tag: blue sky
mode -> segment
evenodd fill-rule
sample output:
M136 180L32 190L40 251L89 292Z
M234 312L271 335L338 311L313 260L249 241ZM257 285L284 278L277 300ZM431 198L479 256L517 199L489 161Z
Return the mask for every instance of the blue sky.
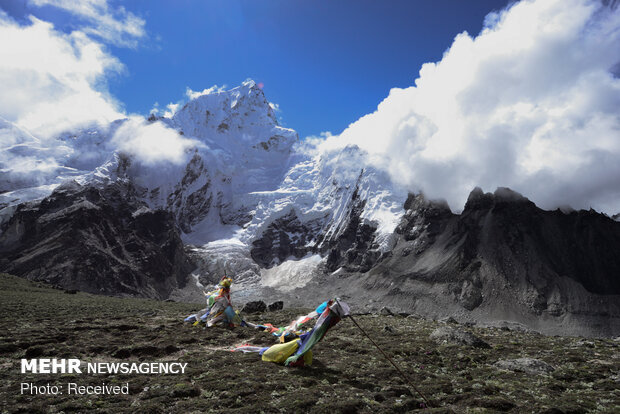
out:
M565 205L617 213L620 196L620 117L620 3L603 0L530 0L507 4L507 0L487 1L304 1L282 0L221 1L177 0L0 0L0 123L9 122L54 145L59 134L137 114L146 116L157 101L159 109L186 99L186 88L199 92L214 85L234 87L249 77L263 84L268 100L278 104L283 124L297 130L302 138L328 131L337 135L307 143L320 146L321 154L353 144L367 153L374 166L389 173L392 180L432 198L443 198L458 210L476 185L489 192L502 185L523 193L545 209ZM5 133L0 144L13 145L17 138Z
M393 87L404 87L412 85L423 62L439 61L457 33L467 31L474 36L481 30L485 15L506 5L506 0L376 1L297 1L285 0L263 1L133 0L126 2L111 1L112 6L124 6L128 11L145 20L146 36L140 39L136 48L109 46L110 50L126 67L124 74L108 79L110 93L120 101L126 111L147 114L156 101L162 106L183 99L186 87L201 90L215 84L235 87L248 77L263 83L267 98L280 106L280 118L286 126L296 129L302 137L326 131L340 133L347 125L375 109ZM57 28L67 32L76 28L76 17L52 7L29 7L20 2L1 0L0 5L14 17L20 18L30 13L55 24Z

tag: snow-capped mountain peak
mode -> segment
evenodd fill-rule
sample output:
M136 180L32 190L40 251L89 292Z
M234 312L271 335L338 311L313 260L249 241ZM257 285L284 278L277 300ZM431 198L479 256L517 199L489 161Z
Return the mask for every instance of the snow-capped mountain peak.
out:
M247 80L241 86L225 91L208 91L192 99L173 115L169 123L185 135L197 138L227 149L239 149L237 147L247 147L268 150L275 147L281 150L289 148L297 139L296 133L292 130L279 126L274 112L273 105L268 102L263 92L253 80Z

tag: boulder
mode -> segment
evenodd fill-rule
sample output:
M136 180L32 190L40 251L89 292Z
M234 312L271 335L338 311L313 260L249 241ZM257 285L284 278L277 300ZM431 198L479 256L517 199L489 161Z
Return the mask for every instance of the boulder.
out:
M283 310L283 301L276 301L268 306L268 310L271 311Z
M464 345L480 348L490 348L490 345L481 339L471 333L464 330L454 328L447 326L438 328L430 334L430 338L438 342L443 342L451 344Z
M489 326L497 327L505 331L512 331L525 333L532 334L539 334L538 332L518 322L502 320L491 323Z
M506 370L525 372L525 373L538 375L543 374L549 374L555 370L552 366L541 360L530 358L517 358L519 359L499 360L494 364L495 367Z
M447 324L458 324L458 322L454 317L450 316L442 318L438 321Z
M265 312L267 308L267 305L262 301L253 301L245 304L245 305L242 309L241 313L258 313Z

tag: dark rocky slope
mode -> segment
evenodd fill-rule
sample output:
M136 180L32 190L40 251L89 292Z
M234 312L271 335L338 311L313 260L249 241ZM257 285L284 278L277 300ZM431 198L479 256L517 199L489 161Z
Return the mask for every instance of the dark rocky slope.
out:
M253 260L264 269L283 262L292 257L299 259L309 254L319 254L327 257L326 270L333 271L341 267L351 271L365 272L371 269L382 256L375 241L376 226L361 219L366 201L359 196L359 181L346 205L347 209L343 220L336 222L316 219L305 222L301 222L297 216L295 210L271 223L253 243L250 253Z
M453 215L442 203L430 203L419 197L409 197L407 213L398 229L401 237L391 256L370 272L379 280L387 279L396 283L385 293L396 303L408 303L421 312L434 307L443 307L446 313L462 314L464 309L477 319L490 320L516 320L546 331L552 327L576 333L598 333L613 334L620 331L620 248L620 223L593 211L570 212L544 211L519 194L501 187L493 194L476 189L471 194L461 215ZM430 288L420 296L415 292L425 284ZM427 299L435 299L436 306L427 304Z
M445 203L428 201L421 195L411 195L405 205L406 213L396 231L399 237L392 251L383 257L367 273L353 270L344 265L334 274L331 269L304 288L307 296L310 289L342 295L373 309L387 304L397 310L415 312L430 317L455 316L460 319L499 323L503 320L517 322L548 333L565 333L589 335L620 335L620 223L593 211L564 212L542 210L526 198L508 189L500 188L493 194L474 189L461 215L453 214Z
M93 293L113 295L131 295L165 299L174 288L184 287L189 272L194 269L186 255L172 214L161 210L152 211L143 203L136 199L132 185L121 180L103 187L82 186L74 182L64 184L40 202L21 204L11 219L5 224L0 239L0 269L33 280L40 280L67 288Z

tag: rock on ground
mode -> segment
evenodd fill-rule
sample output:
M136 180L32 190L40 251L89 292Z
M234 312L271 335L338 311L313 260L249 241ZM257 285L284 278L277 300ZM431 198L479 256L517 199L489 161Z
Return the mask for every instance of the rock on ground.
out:
M439 323L440 322L448 324L458 324L458 322L454 317L450 316L446 317L439 319Z
M245 305L242 309L241 313L260 313L266 311L267 307L267 305L262 301L253 301L245 304Z
M548 374L556 370L552 366L543 361L537 359L529 358L517 358L519 359L503 360L498 360L494 365L499 368L507 370L517 371L521 371L530 374Z
M490 345L483 340L469 332L459 329L452 328L452 327L445 326L435 329L429 337L437 342L445 342L453 344L466 345L478 348L490 348Z
M268 306L268 310L271 311L283 310L283 301L276 301Z

